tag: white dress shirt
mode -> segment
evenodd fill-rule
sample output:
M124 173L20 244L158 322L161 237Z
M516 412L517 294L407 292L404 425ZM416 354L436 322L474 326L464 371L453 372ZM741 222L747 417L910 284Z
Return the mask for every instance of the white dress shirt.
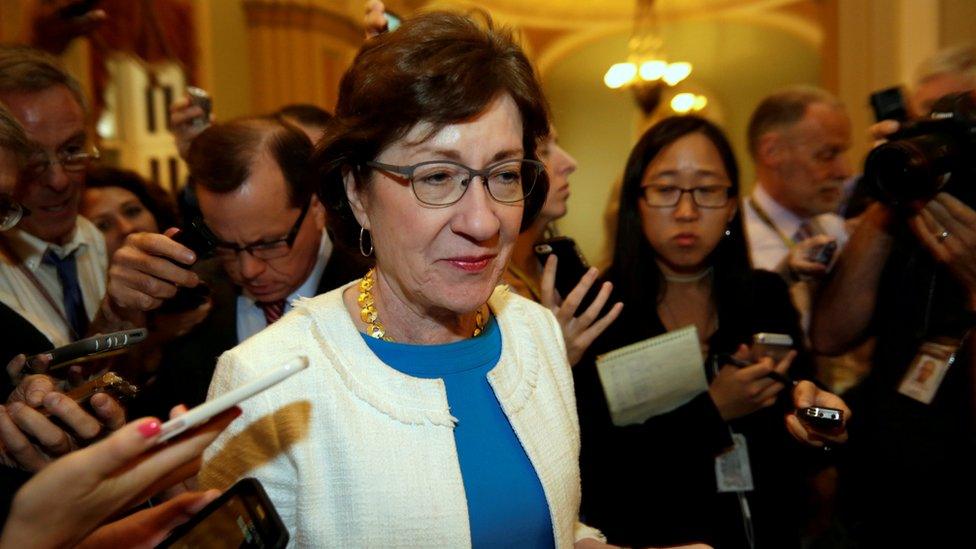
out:
M4 233L4 237L25 267L32 273L48 293L57 307L56 311L27 275L18 268L16 259L0 255L0 300L27 320L57 347L72 342L71 331L64 319L63 291L55 267L42 261L45 252L51 248L60 258L75 251L79 282L83 295L85 309L89 318L93 318L105 293L108 261L103 235L90 221L78 215L73 235L65 245L52 244L18 229Z
M834 237L837 242L837 254L847 242L848 237L843 218L834 213L826 213L810 218L803 218L776 202L763 188L758 181L750 198L743 204L745 229L749 247L753 268L775 271L788 254L790 248L783 238L793 238L804 221L810 221L816 225L826 234ZM770 227L754 209L753 200L760 207L775 227Z
M323 230L316 262L308 277L297 289L286 297L284 312L286 313L292 309L292 302L299 298L306 297L315 297L321 277L332 251L332 243L325 230ZM264 311L257 305L255 300L242 294L237 297L237 304L236 322L238 339L239 343L267 327Z

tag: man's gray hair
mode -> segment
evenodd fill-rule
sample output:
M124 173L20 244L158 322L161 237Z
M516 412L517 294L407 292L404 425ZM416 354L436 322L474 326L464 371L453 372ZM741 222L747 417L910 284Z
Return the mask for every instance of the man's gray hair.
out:
M776 91L762 100L751 116L748 128L748 142L751 155L756 156L759 142L762 137L771 131L790 127L802 119L808 107L813 104L823 104L840 110L844 108L843 103L829 92L818 87L801 85L803 86L793 86Z
M971 44L962 44L945 48L937 52L922 62L916 70L915 79L915 85L918 86L935 77L946 74L957 74L971 81L976 88L976 48Z
M30 47L15 45L0 45L0 94L7 93L39 92L58 85L63 85L69 90L87 115L88 108L84 93L78 81L63 68L57 58L49 54Z

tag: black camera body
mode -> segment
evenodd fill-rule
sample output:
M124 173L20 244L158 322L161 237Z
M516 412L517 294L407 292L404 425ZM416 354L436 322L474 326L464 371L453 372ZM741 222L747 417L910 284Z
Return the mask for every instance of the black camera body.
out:
M864 172L873 196L883 203L905 212L917 211L939 192L948 192L971 206L976 206L976 183L964 181L976 176L976 102L971 91L944 96L934 106L930 115L923 119L904 123L898 132L890 136L888 141L872 150L866 159Z

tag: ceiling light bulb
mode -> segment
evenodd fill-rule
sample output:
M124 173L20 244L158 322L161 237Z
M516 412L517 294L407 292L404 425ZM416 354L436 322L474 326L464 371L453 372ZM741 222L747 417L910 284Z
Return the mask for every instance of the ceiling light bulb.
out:
M646 81L656 81L661 79L665 75L668 65L665 61L659 60L645 61L640 65L639 74L641 78Z
M696 98L694 94L690 93L679 93L672 98L670 105L673 111L680 114L685 114L691 111L695 103Z
M696 95L692 109L695 111L701 111L707 106L708 102L707 98L703 95Z
M685 79L691 74L692 70L691 64L686 62L678 62L669 64L664 72L663 79L668 85L673 86Z
M612 89L617 89L631 82L637 74L637 66L633 63L628 62L626 63L618 63L611 66L606 73L604 77L604 82L606 86Z

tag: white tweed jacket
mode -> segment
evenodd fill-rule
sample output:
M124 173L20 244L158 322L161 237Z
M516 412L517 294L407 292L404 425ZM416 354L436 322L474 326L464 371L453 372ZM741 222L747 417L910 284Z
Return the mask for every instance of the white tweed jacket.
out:
M243 414L207 449L200 479L204 487L226 488L241 477L254 476L262 482L291 535L292 547L471 547L467 506L453 433L453 424L443 380L413 378L383 364L368 348L344 306L341 289L297 303L295 309L273 325L220 357L209 393L210 399L244 384L292 358L307 355L310 368L242 403ZM556 547L564 548L585 537L601 538L600 533L578 522L580 483L578 462L580 443L572 379L559 326L550 311L499 286L489 302L502 334L502 355L487 377L542 483L550 510Z

